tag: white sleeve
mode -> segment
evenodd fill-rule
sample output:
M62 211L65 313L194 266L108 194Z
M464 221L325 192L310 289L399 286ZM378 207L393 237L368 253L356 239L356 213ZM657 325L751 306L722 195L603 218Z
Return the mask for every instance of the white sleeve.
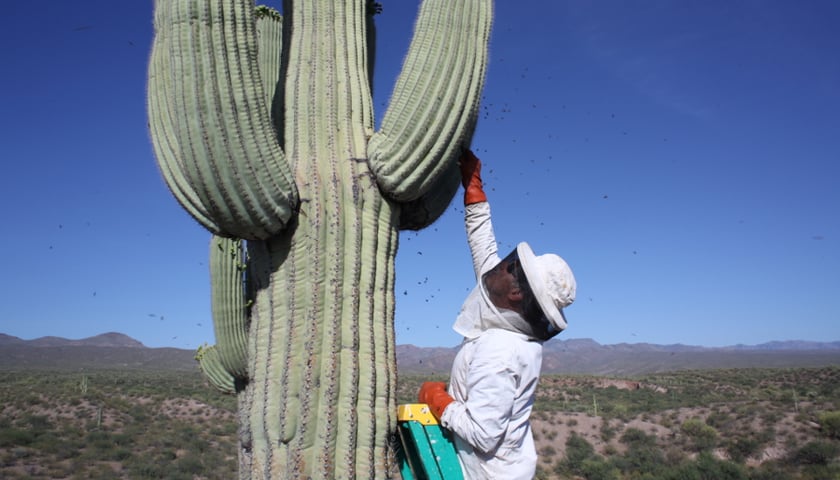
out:
M481 202L465 206L465 223L468 241L472 256L477 280L485 272L497 264L500 260L497 251L498 249L491 220L489 202Z
M454 400L444 411L441 420L443 426L451 430L477 450L486 454L493 454L500 445L506 434L513 410L516 394L517 374L512 366L512 352L498 341L491 340L478 349L472 360L466 380L466 391L469 397L462 403ZM504 340L504 337L496 337L495 340Z

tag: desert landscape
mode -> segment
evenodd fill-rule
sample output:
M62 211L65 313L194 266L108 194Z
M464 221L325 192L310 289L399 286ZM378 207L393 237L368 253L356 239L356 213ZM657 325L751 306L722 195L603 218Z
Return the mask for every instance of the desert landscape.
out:
M823 366L756 367L681 369L626 376L584 373L547 373L542 377L531 424L540 458L537 479L840 479L840 364L829 354ZM67 345L58 340L41 347L6 341L0 347L0 478L25 479L227 479L236 477L236 398L212 390L184 351L155 352L140 345L119 345L120 337L111 337L109 346L86 344ZM400 376L397 401L411 404L422 380L446 380L445 374L416 372ZM85 363L86 356L96 351L112 361L94 368Z

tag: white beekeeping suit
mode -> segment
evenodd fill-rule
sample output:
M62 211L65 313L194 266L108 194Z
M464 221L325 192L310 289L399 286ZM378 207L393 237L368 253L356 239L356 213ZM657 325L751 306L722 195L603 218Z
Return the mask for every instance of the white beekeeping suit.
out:
M480 280L482 275L500 261L490 219L489 203L484 202L467 206L466 225L478 283L465 302L453 328L466 338L453 363L448 391L455 401L446 408L441 419L442 425L455 433L455 442L465 479L530 479L534 477L537 459L529 420L542 363L542 342L532 338L526 333L517 331L515 325L523 323L517 313L510 311L501 312L488 301Z
M452 367L448 390L441 382L424 382L418 396L441 421L441 425L453 433L465 479L531 479L535 474L537 459L529 418L533 405L542 363L542 343L567 327L563 309L574 301L576 286L573 274L563 259L553 254L535 256L526 242L520 243L514 251L503 259L499 257L488 204L480 180L480 161L469 151L461 159L462 182L465 188L465 223L476 276L477 284L465 301L453 327L464 339Z

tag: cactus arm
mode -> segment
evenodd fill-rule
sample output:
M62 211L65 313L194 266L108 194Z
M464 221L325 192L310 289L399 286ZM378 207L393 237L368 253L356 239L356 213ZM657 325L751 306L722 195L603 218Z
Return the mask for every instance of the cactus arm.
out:
M450 163L447 171L439 177L435 185L424 195L412 201L401 204L399 230L420 230L430 225L441 216L448 207L460 186L460 173L457 163Z
M248 325L250 321L248 315L249 306L246 298L244 276L246 268L245 252L241 240L212 236L210 250L211 305L216 343L215 347L221 364L230 375L241 380L247 380Z
M282 136L283 123L282 58L282 17L278 11L266 6L256 6L259 65L259 69L265 96L265 104L269 106L272 123L276 131L279 145L283 145Z
M369 160L382 193L397 201L405 202L417 199L430 190L440 176L455 163L463 148L468 146L476 123L477 111L484 80L487 57L487 46L492 18L492 0L425 0L422 5L411 44L379 131L374 134L368 145Z
M285 228L297 205L297 189L273 127L258 63L255 10L252 3L243 1L199 2L192 0L162 0L155 3L155 38L149 65L149 109L150 132L163 176L174 196L192 216L211 232L241 238L267 238Z
M215 388L224 393L232 394L236 392L235 383L235 379L222 364L220 356L216 346L209 346L205 345L198 348L195 358L198 362L201 370L209 381Z

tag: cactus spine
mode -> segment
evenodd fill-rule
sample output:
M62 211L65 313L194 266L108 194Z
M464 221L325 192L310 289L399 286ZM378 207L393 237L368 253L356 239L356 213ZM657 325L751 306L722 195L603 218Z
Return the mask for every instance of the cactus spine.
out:
M158 0L155 7L155 37L149 69L149 113L151 134L162 175L179 203L208 230L222 237L247 239L247 284L254 297L244 319L227 318L227 326L216 325L217 345L201 352L201 366L220 388L236 391L240 398L240 478L389 478L396 472L391 441L395 429L394 268L399 229L425 227L439 217L458 189L457 156L470 144L483 83L492 10L492 0L425 0L422 4L413 39L379 131L375 132L369 69L372 32L369 0L286 0L282 20L244 0ZM213 273L214 289L235 303L242 290L242 272L226 271L234 281L225 284L223 269ZM244 330L247 334L247 362L238 363ZM240 314L241 306L226 311Z

